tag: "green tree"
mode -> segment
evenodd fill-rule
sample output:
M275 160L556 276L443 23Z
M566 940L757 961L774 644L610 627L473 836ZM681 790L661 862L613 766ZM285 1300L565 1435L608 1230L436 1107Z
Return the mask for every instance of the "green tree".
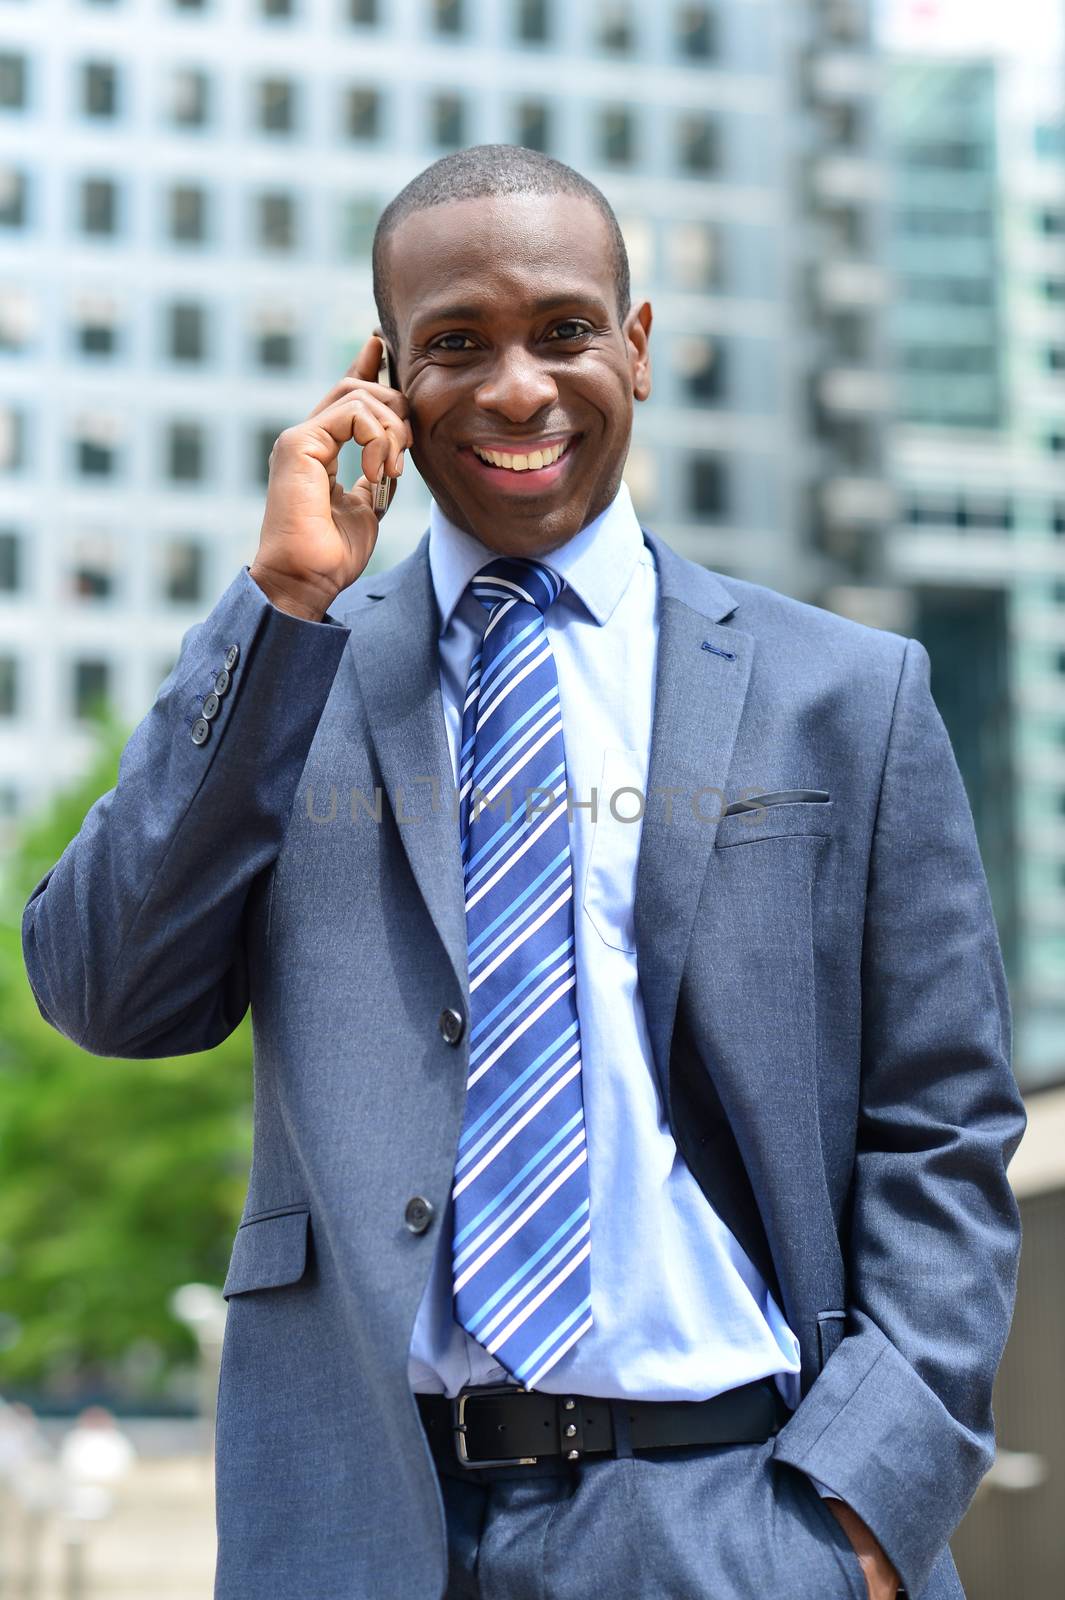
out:
M155 1353L152 1388L164 1383L175 1365L190 1360L192 1340L167 1309L172 1290L188 1280L221 1284L244 1196L251 1143L251 1039L247 1019L224 1044L209 1053L155 1061L106 1060L86 1054L42 1020L26 978L21 954L21 912L27 896L75 835L90 804L115 781L121 738L110 728L101 733L99 757L88 776L24 831L6 873L0 924L0 1385L57 1390L82 1382L127 1387L131 1352Z

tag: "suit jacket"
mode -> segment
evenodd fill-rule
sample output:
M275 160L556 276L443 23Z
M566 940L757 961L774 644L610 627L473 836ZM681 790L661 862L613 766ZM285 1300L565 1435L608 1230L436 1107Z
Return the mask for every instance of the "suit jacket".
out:
M252 1007L256 1130L249 1191L224 1290L229 1302L217 1414L218 1600L425 1600L445 1587L446 1545L441 1496L406 1376L409 1343L451 1181L463 1111L467 1044L439 1015L468 1010L463 890L456 823L446 794L452 779L439 691L436 614L425 540L387 575L363 577L319 626L274 610L244 570L205 621L186 636L178 664L126 748L116 789L99 801L25 911L25 960L43 1015L92 1053L149 1058L210 1048ZM923 647L686 562L646 531L659 568L660 622L654 725L635 905L640 978L657 1071L674 1134L705 1194L771 1283L802 1348L802 1401L774 1441L773 1460L822 1479L868 1522L915 1598L958 1594L947 1541L993 1457L992 1384L1012 1315L1020 1225L1005 1170L1025 1122L1009 1062L1009 1011L994 924L966 797L929 685ZM731 800L746 792L827 791L828 801L784 800L759 814L722 816L714 788ZM196 719L232 645L232 680L205 737ZM408 1226L414 1196L436 1208L428 1230Z

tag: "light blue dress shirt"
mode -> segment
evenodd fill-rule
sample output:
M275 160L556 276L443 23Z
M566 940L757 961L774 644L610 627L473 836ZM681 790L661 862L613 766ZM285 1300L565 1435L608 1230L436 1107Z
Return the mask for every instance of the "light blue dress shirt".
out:
M570 833L575 889L575 934L590 1191L592 1328L546 1377L542 1389L606 1397L697 1400L772 1374L789 1406L798 1403L799 1345L761 1276L707 1201L677 1148L665 1116L652 1060L637 972L633 904L641 825L637 816L649 761L658 627L656 570L624 484L610 507L547 559L568 586L546 617L557 669L569 784L574 796ZM488 615L466 589L472 576L496 554L448 520L434 503L430 515L429 562L440 615L440 682L452 764L455 769L468 671ZM463 1385L507 1381L505 1370L453 1320L451 1284L452 1206L448 1202L431 1273L415 1324L408 1368L412 1390L456 1394Z

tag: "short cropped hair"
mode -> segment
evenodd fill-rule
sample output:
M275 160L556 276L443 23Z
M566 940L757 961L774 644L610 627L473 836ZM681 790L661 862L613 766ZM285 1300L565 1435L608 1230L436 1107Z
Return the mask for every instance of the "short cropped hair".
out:
M419 173L392 199L379 218L375 232L372 253L374 294L382 330L394 351L398 342L394 307L384 265L387 242L400 223L414 213L451 202L495 196L571 194L592 202L607 224L613 259L613 273L619 323L630 310L630 270L625 242L613 208L598 187L574 169L559 160L525 147L503 144L488 144L469 147L444 156Z

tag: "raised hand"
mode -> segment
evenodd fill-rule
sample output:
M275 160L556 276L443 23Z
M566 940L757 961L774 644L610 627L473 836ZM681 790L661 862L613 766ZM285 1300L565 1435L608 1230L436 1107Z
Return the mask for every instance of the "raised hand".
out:
M373 486L387 477L395 481L403 470L403 452L413 444L404 394L377 382L383 350L382 338L372 334L345 375L303 421L281 432L271 451L267 495L258 551L250 567L251 576L276 606L309 620L321 620L336 595L362 575L375 545L381 515L373 509ZM337 476L339 451L352 438L362 446L362 476L346 491Z

